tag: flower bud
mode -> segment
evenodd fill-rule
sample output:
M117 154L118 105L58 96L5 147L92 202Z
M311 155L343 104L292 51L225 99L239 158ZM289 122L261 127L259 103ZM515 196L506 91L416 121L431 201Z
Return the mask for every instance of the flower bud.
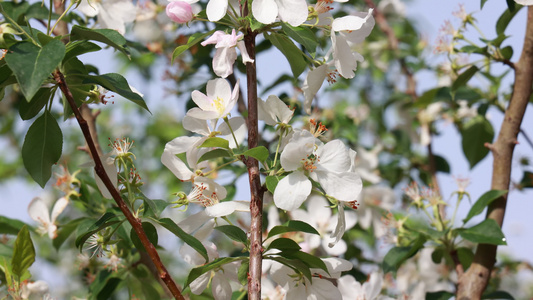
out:
M189 3L182 1L171 1L166 7L166 13L169 18L173 21L177 23L182 24L186 23L192 20L194 15L192 11L192 7Z

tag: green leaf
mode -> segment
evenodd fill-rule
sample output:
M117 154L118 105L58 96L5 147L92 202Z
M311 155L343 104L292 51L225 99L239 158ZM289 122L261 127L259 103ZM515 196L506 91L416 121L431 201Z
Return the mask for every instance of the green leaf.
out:
M482 213L485 208L491 203L495 200L504 195L509 191L503 190L492 190L483 194L474 204L471 208L466 217L463 221L464 223L468 222L471 218Z
M172 64L176 57L177 57L190 48L203 40L214 33L216 29L214 29L210 31L205 33L197 33L193 34L190 36L186 45L182 45L177 47L173 52L171 62Z
M19 233L22 227L26 225L24 222L14 219L9 218L4 216L0 216L0 234L9 234L14 235Z
M252 157L256 159L261 162L265 162L269 155L269 152L267 148L263 146L259 146L248 150L243 153L243 155Z
M520 182L520 189L525 188L532 188L533 186L533 174L532 172L524 171L522 179Z
M480 9L483 9L483 7L487 0L481 0L480 3Z
M269 35L265 33L265 38L269 40L274 46L280 50L287 59L289 63L294 77L296 78L304 71L307 66L307 64L300 49L287 37L283 35L276 33L272 33Z
M52 95L52 88L40 88L36 93L33 98L29 101L20 101L19 111L20 117L24 120L28 120L36 116L44 107L49 101Z
M466 84L479 70L478 66L473 65L465 71L461 73L453 83L451 88L452 92L456 91L459 87L466 85Z
M149 222L142 222L142 227L149 241L155 246L157 246L158 242L158 236L157 231L154 225ZM130 238L137 249L141 251L145 251L145 248L137 234L134 228L132 228L130 232Z
M220 148L229 149L229 141L223 138L217 137L212 137L207 139L197 148L208 148L215 147Z
M65 56L63 59L63 63L67 62L70 59L86 53L95 52L101 50L102 48L96 44L85 40L81 41L75 41L68 44L67 43Z
M485 145L485 143L492 143L494 136L494 130L490 122L485 117L478 115L467 122L464 126L461 132L462 138L462 145L463 151L470 165L471 169L488 154L489 150Z
M244 259L243 257L226 257L224 258L219 258L205 265L192 269L189 274L186 281L184 288L188 287L190 283L194 281L196 279L203 274L216 268L222 267L225 264Z
M299 251L295 251L292 250L288 251L283 251L279 253L278 254L283 257L290 259L298 259L308 266L310 268L318 268L323 270L327 273L329 274L329 272L325 263L319 258L315 256L305 252Z
M240 228L236 226L232 225L221 225L223 226L219 226L215 227L215 229L223 233L227 236L233 240L245 244L243 245L247 245L248 241L248 238L245 232Z
M208 261L209 259L207 253L207 251L201 242L193 236L189 234L184 231L175 223L171 219L167 218L165 218L158 220L154 220L162 226L174 234L178 237L184 242L190 246L194 249Z
M505 31L507 27L511 21L522 8L522 6L518 6L518 9L512 8L509 5L509 10L505 10L502 14L497 21L496 26L496 32L498 36L504 34ZM507 1L508 5L510 4L514 6L514 1L512 0L511 1Z
M300 221L292 220L287 222L283 225L279 225L272 228L268 234L267 239L279 234L290 232L299 231L312 234L320 235L318 231L313 227L307 223Z
M238 270L238 279L242 286L246 286L248 281L249 263L249 261L243 261L240 266Z
M198 160L198 164L199 163L203 161L214 159L222 157L230 157L231 155L232 154L228 151L224 149L214 149L214 150L207 152L201 156Z
M488 294L485 294L481 296L481 299L492 299L505 300L513 300L515 299L512 295L507 292L503 291L495 291Z
M90 29L82 26L74 25L72 28L70 35L70 41L88 40L92 40L96 41L101 42L114 48L129 57L129 52L126 45L126 39L119 33L115 30L109 29Z
M265 180L266 185L268 190L269 191L270 191L273 195L279 181L284 177L276 176L267 176Z
M282 22L282 28L285 33L288 36L305 47L306 49L311 55L314 59L318 43L316 37L312 30L306 27L294 27L288 24L289 23Z
M116 93L138 105L146 110L150 112L142 96L137 93L132 91L126 79L122 75L115 73L110 73L106 74L93 76L91 75L85 77L82 84L97 84L103 87L108 90Z
M470 266L473 261L474 257L474 254L471 249L463 247L456 249L457 253L457 255L459 259L459 261L463 267L464 270L467 270Z
M437 171L450 174L450 167L446 159L441 156L437 155L434 155L436 168Z
M409 258L415 255L419 250L423 248L426 239L423 235L419 235L415 241L413 242L411 246L399 247L395 247L389 250L389 251L385 256L383 260L383 269L384 273L392 272L395 273L402 264Z
M294 240L286 238L278 238L271 242L269 246L268 245L267 250L273 249L277 249L283 251L299 251L301 248Z
M24 225L18 234L14 244L12 260L11 261L12 273L16 275L20 278L28 269L35 261L35 251L33 243L27 226Z
M270 259L278 262L287 266L291 268L296 272L300 272L301 273L310 281L312 281L312 275L309 267L299 259L290 259L283 257L276 257L270 256L265 258L266 259Z
M507 245L505 237L499 226L494 219L487 219L482 222L472 227L464 229L459 229L458 232L461 237L472 242L477 243L489 244L498 245Z
M454 295L455 294L445 291L440 291L438 292L428 292L427 291L425 300L447 300L453 297Z
M80 223L86 219L84 218L79 218L74 220L73 220L67 224L60 227L60 228L57 232L57 237L53 239L52 244L57 251L66 240L77 228Z
M145 206L144 217L150 217L159 218L161 214L166 207L168 207L169 203L167 201L159 199L155 199L153 200L148 198L144 198Z
M85 220L78 226L77 233L77 237L75 243L76 247L80 248L81 253L82 247L88 238L95 233L107 227L111 226L122 221L117 220L113 220L118 217L114 214L110 212L106 213L95 222L94 219L89 219Z
M65 46L60 40L52 40L41 48L29 42L20 42L11 47L5 57L6 62L13 72L27 101L31 100L41 86L61 62L65 54Z
M43 188L51 176L51 167L58 161L61 156L62 151L63 139L62 133L54 117L47 111L37 119L30 127L26 135L22 149L22 157L25 168L34 180Z

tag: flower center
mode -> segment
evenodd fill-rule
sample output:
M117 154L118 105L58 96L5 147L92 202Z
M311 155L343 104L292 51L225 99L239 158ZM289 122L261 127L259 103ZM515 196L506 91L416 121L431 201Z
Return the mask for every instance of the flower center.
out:
M207 190L207 186L205 186L203 182L199 184L195 184L194 188L188 196L188 200L191 202L199 203L205 207L213 206L213 205L218 203L219 202L217 193L213 191L210 195L205 195L205 191Z
M314 165L318 162L320 162L320 160L319 156L318 156L313 153L314 154L309 155L306 159L302 159L302 165L305 171L306 170L312 172L317 169L316 165Z
M222 98L218 97L215 100L214 98L212 105L221 116L224 112L225 108L224 104L224 100Z
M320 14L324 13L333 9L334 8L329 5L333 3L333 0L320 0L316 3L315 7L315 11L319 14Z
M328 131L328 130L325 125L324 126L321 122L317 123L318 122L314 119L310 119L310 132L316 137L317 137L321 136L324 132Z

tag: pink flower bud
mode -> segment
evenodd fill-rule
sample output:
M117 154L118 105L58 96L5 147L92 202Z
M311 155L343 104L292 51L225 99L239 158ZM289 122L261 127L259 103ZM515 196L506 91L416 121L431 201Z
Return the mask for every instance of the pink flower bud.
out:
M182 24L186 23L192 20L194 15L193 14L191 6L189 3L182 1L171 1L166 7L166 13L169 18L173 21L177 23Z

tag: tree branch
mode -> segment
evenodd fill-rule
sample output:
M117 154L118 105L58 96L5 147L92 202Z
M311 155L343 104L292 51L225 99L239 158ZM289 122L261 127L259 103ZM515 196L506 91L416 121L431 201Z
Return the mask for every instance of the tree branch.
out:
M262 231L263 195L261 188L260 175L258 161L250 156L246 161L246 165L248 170L251 196L250 209L251 213L250 236L250 250L248 282L248 299L253 300L257 300L261 299L262 251ZM249 150L258 146L258 119L257 96L257 76L255 58L255 41L256 33L248 29L244 37L245 46L249 56L255 62L246 64L248 109L248 144ZM244 8L245 16L248 12L247 4Z
M528 10L526 30L523 49L519 60L515 65L515 79L513 91L497 140L493 145L493 168L491 189L504 190L509 190L513 154L522 121L532 92L533 76L533 7L529 6ZM492 268L496 260L497 245L479 244L476 251L472 265L459 279L457 295L457 300L480 299L489 281ZM508 197L507 193L490 204L488 208L486 218L495 220L502 227Z
M133 215L106 173L90 131L87 121L83 117L75 103L71 92L66 82L62 73L57 69L53 74L54 78L67 100L73 111L84 136L90 152L95 163L95 171L111 194L116 203L136 233L148 254L154 263L158 271L159 276L171 292L175 299L185 300L180 291L163 264L154 246L149 240L142 227L141 220L137 218Z

